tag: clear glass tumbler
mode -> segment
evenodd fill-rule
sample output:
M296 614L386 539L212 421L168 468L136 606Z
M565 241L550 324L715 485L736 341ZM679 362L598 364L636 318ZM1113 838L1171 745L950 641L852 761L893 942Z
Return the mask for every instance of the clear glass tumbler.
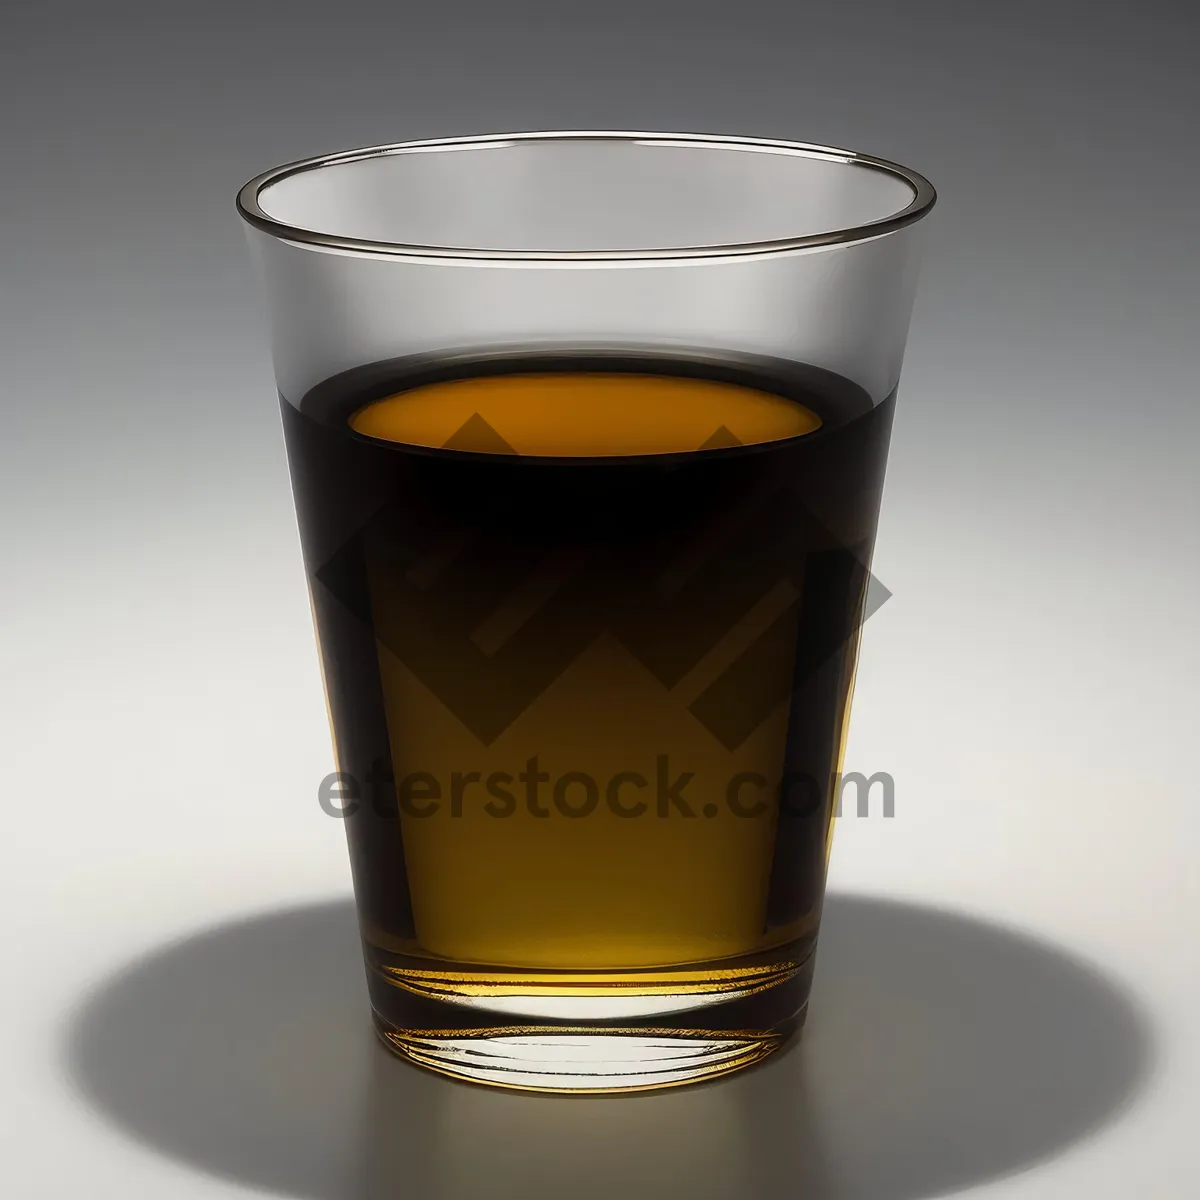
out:
M321 785L322 804L345 819L375 1023L385 1044L409 1061L476 1082L555 1091L633 1090L705 1079L760 1061L800 1027L806 1009L892 413L916 280L918 223L934 204L933 188L917 173L876 158L818 146L697 135L540 133L401 144L337 154L273 169L247 183L237 198L268 293L275 367L338 770Z

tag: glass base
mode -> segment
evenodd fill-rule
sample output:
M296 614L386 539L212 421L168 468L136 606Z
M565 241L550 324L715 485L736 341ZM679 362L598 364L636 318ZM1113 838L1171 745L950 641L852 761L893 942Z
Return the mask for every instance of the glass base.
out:
M559 1027L501 1028L482 1036L476 1031L468 1035L393 1029L376 1018L376 1026L386 1047L408 1062L461 1080L502 1087L548 1092L589 1093L639 1091L704 1081L756 1064L783 1046L789 1036L779 1032L739 1036L700 1031L687 1035L661 1030L598 1029L594 1027Z
M515 1089L570 1093L638 1091L704 1081L756 1064L783 1047L804 1023L812 973L811 944L804 959L772 955L773 961L712 964L665 972L573 975L548 973L503 973L437 969L392 955L387 966L368 951L368 974L376 1029L387 1048L410 1063L463 1080Z

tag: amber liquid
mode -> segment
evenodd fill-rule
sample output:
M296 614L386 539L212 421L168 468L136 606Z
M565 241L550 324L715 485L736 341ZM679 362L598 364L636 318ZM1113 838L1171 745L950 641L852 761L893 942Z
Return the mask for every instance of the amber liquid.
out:
M797 365L587 355L375 364L332 379L282 409L339 769L374 1009L382 1032L402 1054L446 1070L445 1044L536 1029L543 1036L601 1027L610 1032L750 1037L722 1063L766 1051L794 1027L805 1004L823 891L832 813L892 409L836 375Z

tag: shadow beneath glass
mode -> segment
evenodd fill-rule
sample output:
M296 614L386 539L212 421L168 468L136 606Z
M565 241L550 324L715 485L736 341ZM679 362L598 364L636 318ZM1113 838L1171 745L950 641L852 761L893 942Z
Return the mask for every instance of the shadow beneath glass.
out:
M502 1198L568 1194L573 1200L609 1200L613 1195L741 1198L772 1195L819 1200L915 1200L1016 1171L1048 1157L1112 1118L1150 1073L1152 1037L1133 1003L1086 965L1044 944L985 923L918 906L835 894L828 899L809 1024L799 1045L759 1068L693 1088L611 1097L561 1097L506 1092L460 1084L408 1067L383 1051L370 1031L353 908L347 901L282 912L203 932L128 966L83 1000L66 1033L66 1055L75 1085L100 1113L139 1142L217 1175L307 1200L382 1200L386 1197Z

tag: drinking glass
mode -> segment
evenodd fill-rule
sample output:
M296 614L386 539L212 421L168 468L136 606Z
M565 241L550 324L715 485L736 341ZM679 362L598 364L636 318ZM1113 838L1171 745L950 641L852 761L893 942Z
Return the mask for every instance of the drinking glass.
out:
M914 171L862 154L807 144L699 135L563 132L412 142L334 154L273 169L248 182L237 197L268 297L274 364L337 767L318 789L322 807L345 822L375 1026L387 1047L411 1062L475 1082L554 1091L627 1091L703 1080L761 1061L801 1027L808 1001L888 439L916 280L919 223L935 203L932 186Z

